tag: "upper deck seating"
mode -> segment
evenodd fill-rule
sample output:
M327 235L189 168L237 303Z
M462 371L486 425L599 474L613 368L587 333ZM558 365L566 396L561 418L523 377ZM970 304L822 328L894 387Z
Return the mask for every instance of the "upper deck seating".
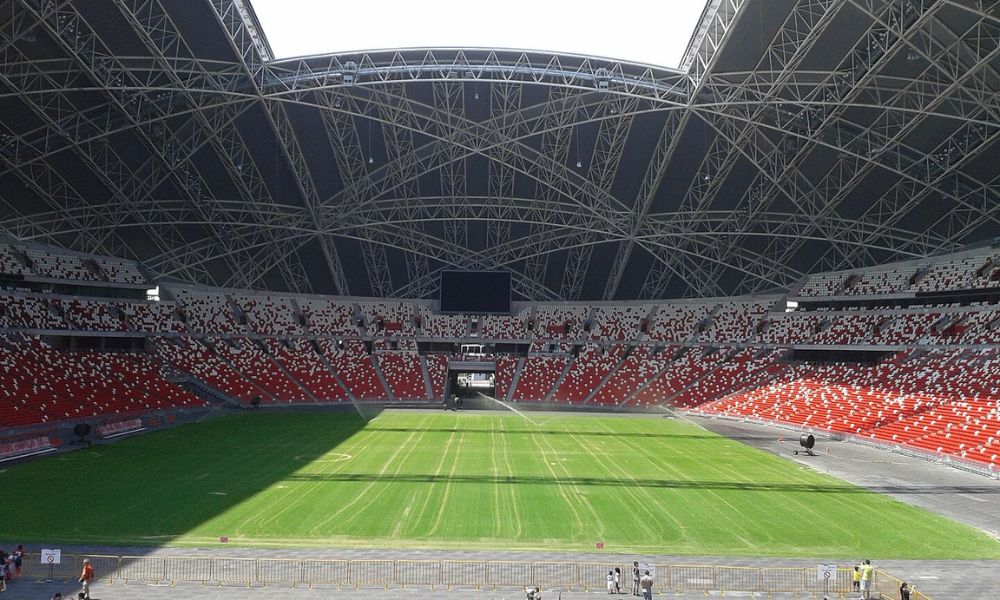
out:
M527 329L527 323L530 310L523 309L516 314L512 315L486 315L481 318L480 337L491 339L525 339L529 337Z
M0 242L0 274L17 275L23 275L27 270L13 248Z
M435 314L422 305L419 312L420 316L420 328L424 336L440 338L462 338L468 336L469 322L468 315L443 315Z
M297 301L308 330L314 334L323 335L355 335L359 333L358 325L354 317L354 310L351 303L327 299L305 298Z
M386 300L384 301L371 301L359 302L358 305L364 317L368 334L376 335L414 336L416 332L414 324L414 314L413 305L404 301Z
M181 289L174 292L186 318L188 329L193 332L218 334L239 333L243 332L247 329L238 322L232 306L225 294L196 292L185 289Z
M712 315L707 328L698 338L702 341L727 342L743 343L755 338L758 325L770 307L774 303L774 299L749 302L731 302L720 305Z
M761 343L770 344L789 345L809 343L815 334L819 331L826 317L821 313L785 312L787 313L772 313L766 316L758 334L758 339Z
M586 306L560 305L540 306L535 309L535 326L533 330L534 337L542 339L579 339L585 337L583 327L590 309Z
M986 252L986 253L940 261L931 265L913 288L916 292L939 292L957 290L968 290L1000 287L1000 252Z
M600 306L595 308L593 312L593 318L592 338L604 341L624 341L638 339L641 333L640 328L652 309L650 305L625 305L623 306Z
M287 297L252 295L233 295L233 300L242 311L245 316L247 324L253 332L268 335L296 335L304 333L304 329L299 321L296 311L291 299Z
M32 273L40 277L61 280L94 281L100 281L101 277L94 269L89 267L76 255L60 254L38 249L30 248L25 251L26 259Z
M648 334L649 338L653 340L671 342L679 342L691 340L696 334L698 326L707 319L713 306L706 304L673 304L657 306L651 327Z

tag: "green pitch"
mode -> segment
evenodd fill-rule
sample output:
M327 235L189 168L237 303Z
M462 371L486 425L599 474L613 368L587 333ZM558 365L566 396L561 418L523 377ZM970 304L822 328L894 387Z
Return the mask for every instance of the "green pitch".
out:
M14 505L3 521L4 537L9 542L216 545L220 536L229 536L231 544L261 546L477 548L589 551L601 540L607 551L720 555L833 556L895 558L1000 558L1000 543L975 530L681 422L660 419L601 416L532 416L537 425L515 415L387 412L367 424L351 414L244 414L131 439L115 444L53 457L0 471L0 485Z

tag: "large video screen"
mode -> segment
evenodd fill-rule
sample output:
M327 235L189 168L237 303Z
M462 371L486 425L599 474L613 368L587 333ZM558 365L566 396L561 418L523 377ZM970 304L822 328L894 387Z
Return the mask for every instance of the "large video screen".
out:
M479 271L443 271L441 275L440 298L440 308L441 312L464 313L511 313L511 276L509 272Z

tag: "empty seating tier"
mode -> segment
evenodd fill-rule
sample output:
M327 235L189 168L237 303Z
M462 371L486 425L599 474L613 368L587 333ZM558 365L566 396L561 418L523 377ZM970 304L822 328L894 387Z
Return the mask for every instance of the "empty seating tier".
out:
M570 359L562 356L528 356L525 361L512 397L516 401L543 401L548 397L553 387L565 369Z
M388 396L372 361L372 357L361 342L351 341L344 343L335 343L328 340L324 340L319 342L321 348L334 370L356 399L363 400L389 400Z
M380 369L396 400L427 400L427 391L419 355L414 352L384 352L377 355Z
M620 345L614 345L607 349L591 344L584 346L572 363L565 376L553 392L552 400L556 402L575 403L581 403L600 385L606 376L616 368L625 352L625 348Z
M16 427L51 422L136 415L156 410L204 406L202 401L176 384L166 381L161 374L159 365L147 355L97 352L74 352L55 350L35 338L24 342L0 344L0 396L4 401L5 410L0 411L0 427Z

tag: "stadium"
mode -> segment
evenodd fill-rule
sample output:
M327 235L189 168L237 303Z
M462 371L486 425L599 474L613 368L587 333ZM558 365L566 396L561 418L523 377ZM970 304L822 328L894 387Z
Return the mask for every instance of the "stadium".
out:
M993 598L1000 537L1000 2L983 0L706 0L676 68L576 51L482 46L427 46L283 56L272 50L267 24L250 0L0 0L0 485L9 503L0 528L9 598L77 597L88 564L93 598L405 597L496 598L584 598L649 589L657 597L893 598Z

